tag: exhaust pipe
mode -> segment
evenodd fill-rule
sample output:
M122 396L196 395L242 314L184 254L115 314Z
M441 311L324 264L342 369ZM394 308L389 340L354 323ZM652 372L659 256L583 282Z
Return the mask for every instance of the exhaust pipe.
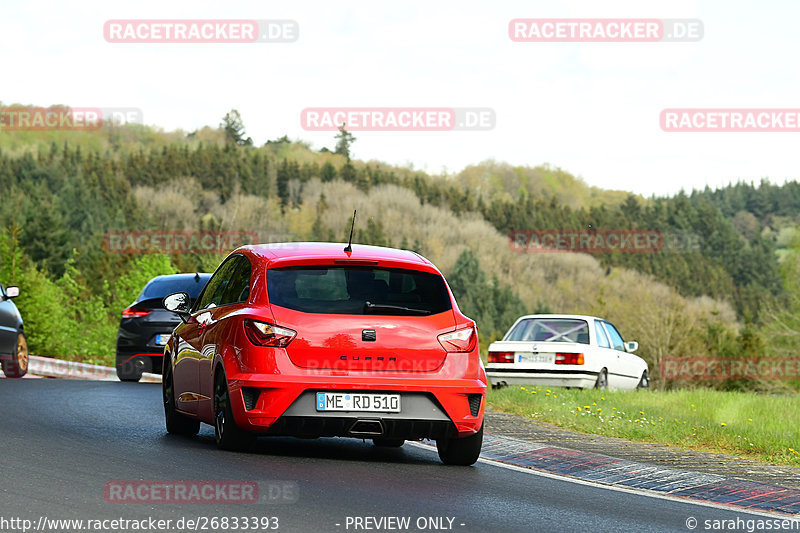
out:
M351 427L348 434L355 436L367 436L369 437L380 436L384 434L384 429L380 420L358 420Z

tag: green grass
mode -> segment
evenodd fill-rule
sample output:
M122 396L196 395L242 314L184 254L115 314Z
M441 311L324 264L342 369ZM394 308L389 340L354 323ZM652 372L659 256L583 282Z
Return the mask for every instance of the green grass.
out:
M785 465L800 466L800 394L774 396L745 392L733 392L704 389L665 391L608 391L513 386L488 392L488 404L497 410L518 414L580 432L625 438L632 440L724 453Z

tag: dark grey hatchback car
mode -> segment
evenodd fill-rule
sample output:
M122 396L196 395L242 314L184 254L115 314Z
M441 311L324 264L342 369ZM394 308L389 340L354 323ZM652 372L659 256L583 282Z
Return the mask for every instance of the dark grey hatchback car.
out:
M6 287L0 284L0 364L6 377L13 378L23 377L27 373L29 358L27 342L24 332L22 318L17 308L11 299L19 295L19 288L14 286Z
M163 297L176 292L188 293L192 302L200 294L212 273L187 273L185 274L163 275L151 279L145 286L134 303L122 311L120 326L118 331L116 349L116 370L120 381L139 381L144 372L161 373L164 348L175 326L181 323L180 316L164 308Z

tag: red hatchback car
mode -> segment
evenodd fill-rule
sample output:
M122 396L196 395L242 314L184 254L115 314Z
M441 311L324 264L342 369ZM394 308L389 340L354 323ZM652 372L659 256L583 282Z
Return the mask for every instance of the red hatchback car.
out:
M405 440L435 439L440 458L446 464L472 465L479 457L482 441L487 376L479 356L476 324L460 312L444 277L432 263L414 252L355 244L350 252L335 243L290 243L240 247L229 255L220 265L190 310L188 295L179 292L164 299L165 307L182 315L184 322L176 328L164 351L163 396L168 433L196 435L201 421L214 426L217 444L223 449L243 449L258 435L371 438L376 446L402 446Z

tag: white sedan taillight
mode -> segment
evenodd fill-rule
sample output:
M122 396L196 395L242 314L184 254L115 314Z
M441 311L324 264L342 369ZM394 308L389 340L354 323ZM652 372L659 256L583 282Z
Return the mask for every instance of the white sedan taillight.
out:
M513 363L515 354L512 352L488 352L488 363Z

